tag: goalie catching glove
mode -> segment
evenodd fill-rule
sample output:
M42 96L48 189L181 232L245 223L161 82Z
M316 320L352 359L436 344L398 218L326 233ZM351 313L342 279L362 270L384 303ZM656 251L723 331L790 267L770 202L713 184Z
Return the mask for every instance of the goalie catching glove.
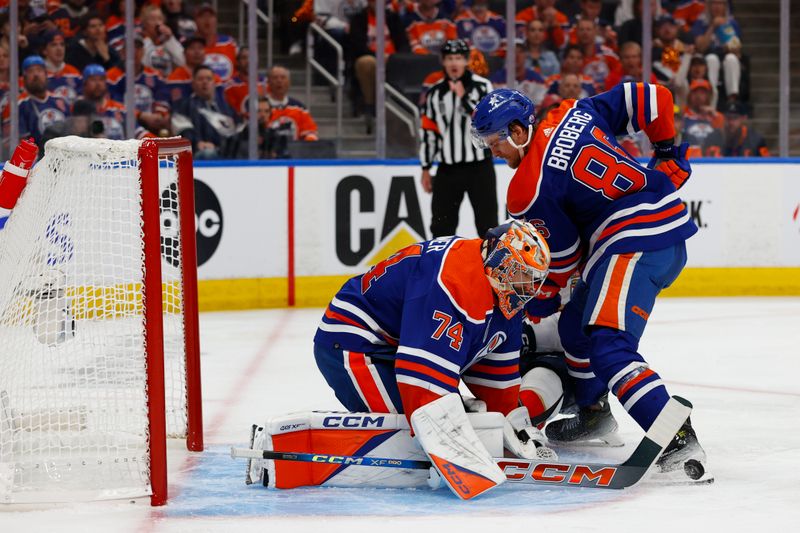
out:
M689 178L692 172L691 166L686 156L690 144L686 142L676 146L672 144L672 140L658 142L654 144L654 155L648 164L648 168L653 168L662 172L668 176L670 180L677 189L680 189Z
M527 408L523 406L515 409L506 416L503 432L504 447L518 457L533 460L542 460L553 461L558 459L557 455L554 450L544 445L545 438L539 429L531 423Z

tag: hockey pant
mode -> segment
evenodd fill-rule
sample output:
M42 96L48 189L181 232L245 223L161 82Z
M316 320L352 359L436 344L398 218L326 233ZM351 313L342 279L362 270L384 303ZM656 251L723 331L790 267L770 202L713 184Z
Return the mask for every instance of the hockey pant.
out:
M379 355L347 351L337 347L330 347L315 343L314 353L317 366L328 384L333 390L337 398L349 412L403 413L402 404L395 376L394 361L387 359L381 359Z
M643 429L648 429L669 398L666 388L658 374L653 371L638 352L638 345L658 294L678 277L686 261L685 242L670 247L653 251L612 255L598 265L587 283L582 280L576 285L571 299L563 310L559 322L559 333L567 355L567 368L574 385L576 400L579 406L588 406L596 402L607 390L613 393L624 407Z

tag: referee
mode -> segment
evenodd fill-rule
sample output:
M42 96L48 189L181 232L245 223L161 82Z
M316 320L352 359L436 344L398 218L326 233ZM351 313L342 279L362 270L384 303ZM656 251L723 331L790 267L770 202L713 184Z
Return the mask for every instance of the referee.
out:
M425 192L432 192L432 218L431 229L433 237L454 235L457 229L459 209L466 191L474 211L478 236L483 237L488 229L498 225L498 209L496 191L496 179L493 163L488 151L475 148L471 141L470 122L473 109L484 96L493 90L491 83L486 79L470 72L467 68L469 48L464 40L456 39L446 41L441 50L445 78L428 90L422 112L420 158L422 169L421 183ZM436 159L440 162L435 176L431 176L431 168Z

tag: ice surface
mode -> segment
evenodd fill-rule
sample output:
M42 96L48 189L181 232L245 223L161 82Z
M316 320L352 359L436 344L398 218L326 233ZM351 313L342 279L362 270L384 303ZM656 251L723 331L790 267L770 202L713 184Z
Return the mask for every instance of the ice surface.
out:
M341 408L314 365L311 340L322 311L318 309L274 310L204 314L200 317L207 452L190 455L174 443L170 450L170 504L154 510L147 500L32 507L0 507L0 532L59 531L167 532L178 531L279 531L348 532L363 531L417 533L436 530L452 532L537 531L674 531L797 531L800 514L800 394L800 299L795 298L731 299L662 299L657 305L639 350L667 382L671 393L688 397L695 406L693 421L717 482L708 486L662 486L649 480L625 492L504 486L469 503L459 501L447 491L309 488L278 492L244 484L244 462L229 459L228 447L247 443L250 424L290 411ZM633 445L642 433L614 401L613 405L625 440ZM632 450L631 444L621 449L594 448L580 453L598 460L620 460ZM575 450L565 450L562 457L576 457Z

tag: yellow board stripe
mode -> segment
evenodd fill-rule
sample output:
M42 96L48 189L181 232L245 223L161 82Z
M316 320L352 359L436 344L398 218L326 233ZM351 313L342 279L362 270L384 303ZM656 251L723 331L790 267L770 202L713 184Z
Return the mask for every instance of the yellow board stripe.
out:
M800 296L800 268L686 268L675 283L662 293L662 297L770 296ZM288 286L286 278L261 278L255 279L204 280L199 281L199 302L201 311L210 311L286 307ZM296 307L324 307L351 276L309 276L296 278Z

